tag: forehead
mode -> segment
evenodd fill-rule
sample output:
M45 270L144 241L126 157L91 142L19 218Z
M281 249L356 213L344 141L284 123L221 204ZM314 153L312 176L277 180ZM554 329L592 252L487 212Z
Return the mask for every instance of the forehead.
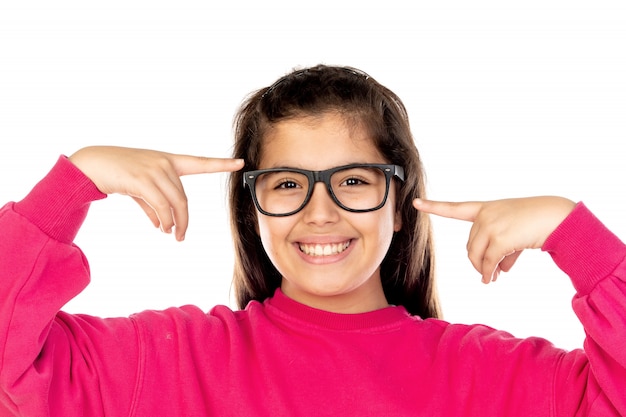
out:
M387 162L377 148L371 135L364 126L353 118L349 118L338 113L325 113L318 116L307 116L284 120L274 124L265 134L262 140L259 168L290 167L319 170L352 163L380 163Z

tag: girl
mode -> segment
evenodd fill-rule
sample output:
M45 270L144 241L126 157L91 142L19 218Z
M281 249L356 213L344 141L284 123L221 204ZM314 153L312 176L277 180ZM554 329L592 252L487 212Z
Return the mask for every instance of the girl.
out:
M20 202L7 204L0 213L3 237L0 243L0 403L8 416L384 416L527 416L626 416L625 380L626 247L581 204L555 196L482 202L452 203L425 201L423 173L404 107L397 96L364 73L350 68L320 66L293 72L249 97L237 115L234 159L205 158L114 147L88 147L59 160L47 176ZM103 319L57 311L89 283L88 263L72 241L92 202L114 192L133 196L155 225L183 240L187 226L187 200L179 176L220 171L231 172L230 205L236 256L234 280L240 311L217 305L208 314L193 306L140 313L127 318ZM469 258L487 283L510 268L523 249L542 248L570 276L577 291L573 306L588 334L584 350L565 352L538 338L522 340L485 326L454 325L441 321L434 283L432 238L426 212L473 222L468 245Z

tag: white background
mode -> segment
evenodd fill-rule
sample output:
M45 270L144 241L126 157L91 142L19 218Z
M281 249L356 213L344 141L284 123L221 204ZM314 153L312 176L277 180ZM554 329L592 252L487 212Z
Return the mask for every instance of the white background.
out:
M323 63L359 67L400 95L408 108L416 141L427 167L430 198L446 200L491 199L554 193L585 202L618 236L626 237L624 180L626 173L624 142L626 135L626 7L622 1L547 1L355 2L221 2L108 1L2 2L0 8L0 201L19 200L52 167L58 156L92 144L110 144L213 156L229 156L232 143L232 116L249 92L267 85L295 67ZM66 310L109 317L191 303L207 309L218 303L234 306L230 293L232 254L225 202L225 175L184 178L191 207L191 224L184 244L156 231L133 201L117 195L95 203L76 241L90 260L93 284L66 306ZM514 270L485 287L465 256L465 243L470 224L435 218L439 288L447 321L486 324L523 336L537 335L568 349L581 346L584 334L570 307L573 290L566 276L553 265L548 255L539 251L523 253Z

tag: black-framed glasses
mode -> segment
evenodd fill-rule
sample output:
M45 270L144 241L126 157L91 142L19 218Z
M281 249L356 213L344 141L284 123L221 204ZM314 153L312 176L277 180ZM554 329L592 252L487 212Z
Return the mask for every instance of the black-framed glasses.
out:
M404 171L401 166L390 164L351 164L320 171L315 171L293 168L273 168L243 172L243 184L249 188L254 202L258 210L263 214L270 216L287 216L295 214L304 208L309 201L316 183L321 181L325 184L329 194L335 203L341 208L350 212L367 212L377 210L384 206L388 196L391 179L395 177L404 182Z

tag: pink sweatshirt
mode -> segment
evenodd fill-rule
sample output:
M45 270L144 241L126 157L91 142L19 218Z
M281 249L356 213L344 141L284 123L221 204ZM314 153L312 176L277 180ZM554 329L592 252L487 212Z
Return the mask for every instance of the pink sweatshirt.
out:
M401 307L391 307L363 314L345 315L316 310L291 300L279 291L263 303L253 302L242 312L219 306L206 313L194 306L142 312L127 318L100 318L59 312L60 307L83 290L89 281L89 267L81 251L72 242L93 200L104 197L85 176L62 156L52 170L22 202L6 204L0 214L0 416L59 417L98 416L118 417L295 416L626 416L626 247L580 203L543 246L570 277L577 291L572 304L588 335L584 349L566 352L537 337L521 340L485 326L453 325L440 320L412 317Z

